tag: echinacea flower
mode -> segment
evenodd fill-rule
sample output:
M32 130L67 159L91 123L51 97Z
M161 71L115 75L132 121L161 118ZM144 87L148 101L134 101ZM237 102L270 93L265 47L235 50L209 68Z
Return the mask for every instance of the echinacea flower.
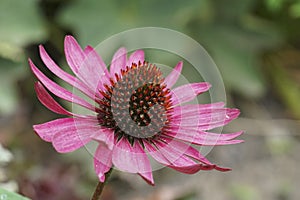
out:
M179 62L170 74L164 78L160 69L144 60L144 53L141 49L134 52L128 58L126 49L122 47L114 54L108 71L106 65L101 58L90 45L83 50L72 36L66 36L64 46L67 63L75 75L71 75L62 70L48 55L43 46L39 47L41 59L49 70L58 77L77 89L93 102L92 104L83 98L65 89L47 77L29 60L30 68L39 81L34 85L38 98L42 104L55 113L69 116L33 126L36 133L44 140L52 143L54 148L61 153L72 152L93 140L99 143L94 155L94 165L95 171L101 183L105 181L105 175L113 166L123 171L138 174L150 184L154 184L151 166L148 154L161 164L183 173L192 174L202 170L212 170L227 171L231 169L217 166L206 159L193 145L206 146L235 144L243 141L233 139L242 134L242 131L224 134L213 133L207 131L225 125L239 116L239 109L224 108L224 103L200 104L186 104L210 88L210 84L205 82L186 84L172 89L181 73L183 62ZM77 114L67 110L52 98L48 91L60 98L82 107L91 111L90 115Z

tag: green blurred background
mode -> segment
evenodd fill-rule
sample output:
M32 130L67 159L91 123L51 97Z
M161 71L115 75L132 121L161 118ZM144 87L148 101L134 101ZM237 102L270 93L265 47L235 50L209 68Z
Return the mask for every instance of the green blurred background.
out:
M32 125L59 117L48 111L38 102L33 89L34 78L29 69L26 58L30 57L49 77L56 78L44 69L38 54L38 45L43 44L53 59L62 65L66 66L63 51L63 39L66 34L73 34L82 46L95 45L112 35L132 28L150 26L168 28L182 32L202 44L216 63L222 75L226 89L228 106L241 108L241 117L225 128L225 132L243 129L247 131L241 138L245 140L245 144L223 147L217 147L208 155L212 161L232 167L233 171L225 174L216 172L202 172L191 176L179 174L171 170L165 169L154 173L156 183L155 187L148 186L136 176L116 172L105 189L103 199L187 200L209 199L218 200L250 200L254 199L287 200L300 199L300 174L297 169L300 163L299 147L300 109L300 0L152 0L114 0L108 1L92 0L0 0L0 143L12 153L13 157L9 164L0 165L0 186L17 191L33 199L51 200L88 199L96 185L97 179L93 172L92 158L83 150L65 155L57 154L50 145L37 137L32 130ZM168 60L172 64L178 61ZM9 183L14 182L13 187Z

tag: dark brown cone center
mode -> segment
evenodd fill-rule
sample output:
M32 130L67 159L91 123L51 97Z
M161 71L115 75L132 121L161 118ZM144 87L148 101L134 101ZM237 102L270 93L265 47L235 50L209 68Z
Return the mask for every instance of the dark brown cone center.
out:
M111 87L106 86L107 91L101 93L104 97L97 102L99 103L98 118L99 124L108 128L112 128L119 138L126 137L132 142L138 138L151 138L160 133L162 129L168 121L167 115L167 111L170 105L170 92L163 83L164 80L161 71L155 66L145 62L142 64L137 65L133 64L130 69L128 66L125 71L121 71L121 76L116 75L116 81L112 83Z

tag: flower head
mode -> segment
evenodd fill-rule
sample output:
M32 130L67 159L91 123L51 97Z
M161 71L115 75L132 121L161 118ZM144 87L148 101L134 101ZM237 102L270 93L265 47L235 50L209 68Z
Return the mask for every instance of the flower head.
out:
M75 76L69 74L62 70L50 57L42 46L40 46L40 55L46 67L58 77L77 89L91 100L94 104L60 86L46 76L29 60L30 68L39 81L34 85L39 101L53 112L69 116L33 126L36 133L44 140L51 143L58 152L65 153L73 151L93 140L99 143L94 155L94 168L101 182L105 182L105 174L114 166L123 171L137 173L150 184L154 185L151 166L148 154L160 163L171 168L183 173L192 174L202 170L212 170L227 171L231 169L216 166L209 161L197 150L191 144L202 146L207 145L222 145L239 143L243 140L233 140L243 133L241 132L222 134L212 133L207 130L226 125L240 114L238 109L224 108L224 103L200 104L186 104L211 87L207 82L186 84L175 88L172 88L181 73L183 63L179 62L168 76L164 77L158 67L144 60L144 53L141 49L134 52L128 58L126 48L121 48L114 54L109 71L101 58L92 47L88 46L83 50L72 36L65 36L65 53L67 62ZM60 98L78 105L92 112L89 116L68 111L52 98L48 91Z

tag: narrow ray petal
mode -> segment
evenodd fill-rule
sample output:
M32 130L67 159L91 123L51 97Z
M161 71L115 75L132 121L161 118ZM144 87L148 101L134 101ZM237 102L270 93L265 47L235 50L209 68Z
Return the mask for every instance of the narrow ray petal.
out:
M142 64L144 61L144 51L142 50L138 50L134 52L130 55L130 56L127 62L127 66L131 66L132 64L133 63L138 64L139 60Z
M200 131L196 129L190 129L180 128L174 131L170 130L167 130L164 132L166 136L167 135L193 144L210 146L211 145L222 145L235 144L243 142L243 140L231 140L237 137L243 133L242 131L234 133L220 134L205 132Z
M213 109L221 109L224 107L224 103L222 102L216 102L218 103L204 104L191 104L179 106L174 107L172 110L172 116L180 116L181 114L190 113L197 113L194 115L201 113L201 112L205 112L210 111L211 113Z
M67 62L74 74L78 75L79 73L79 71L83 61L84 61L85 57L84 53L82 49L75 39L75 38L69 35L65 37L64 44L64 49L66 57Z
M110 150L112 150L114 146L114 130L101 127L102 132L100 133L102 134L97 134L93 136L93 140L94 140L105 143Z
M51 92L57 96L63 99L73 103L77 104L93 111L95 110L94 106L93 106L81 98L77 96L69 91L63 88L51 80L42 73L33 63L29 58L29 62L32 71L44 86Z
M183 173L192 174L197 172L200 170L210 170L215 169L221 171L226 171L230 169L221 167L210 163L206 158L203 161L200 156L196 159L197 161L200 157L202 163L197 163L192 160L186 156L187 154L192 157L196 156L195 152L191 152L190 146L182 142L163 137L161 138L163 142L156 142L156 144L160 151L163 150L162 153L164 150L164 155L169 159L174 159L174 157L172 156L178 157L169 167L174 169Z
M174 138L166 137L163 135L161 135L160 140L161 140L166 144L169 146L167 147L179 153L178 155L186 155L199 161L203 163L203 164L207 164L209 165L212 163L202 155L201 154L199 151L192 147L190 143L188 144L182 141L174 140ZM161 143L162 145L164 144L162 143Z
M127 139L123 138L114 146L112 160L114 165L119 169L128 172L133 173L137 173L140 175L150 183L154 183L152 175L152 171L151 167L150 162L146 154L140 144L137 142L134 143L133 146L129 143Z
M181 60L175 67L170 74L166 77L164 82L167 86L167 88L172 88L172 87L177 81L181 73L183 65L183 63Z
M75 87L81 91L89 97L93 99L94 97L93 92L83 83L75 77L67 73L60 68L50 57L42 45L39 46L39 47L41 59L42 59L44 63L50 71L63 80L69 84Z
M175 126L190 127L197 127L197 129L202 130L209 130L218 127L223 126L227 124L238 117L240 113L241 112L237 109L233 109L226 108L222 109L215 109L201 110L203 111L198 110L198 114L197 112L191 112L182 110L182 111L176 113L180 115L172 117L171 122L170 124Z
M117 51L114 55L112 59L112 61L110 67L110 73L113 78L117 72L118 75L121 71L121 69L125 69L126 65L127 50L123 47L117 50Z
M93 92L97 92L99 87L101 89L105 88L102 86L105 84L109 84L109 73L104 62L100 56L98 54L91 46L87 46L85 49L84 54L85 52L85 58L83 62L82 61L82 66L80 66L79 73L81 79L88 84L88 85L92 90Z
M169 166L169 167L182 173L191 174L197 173L197 172L201 170L205 171L209 170L213 170L213 169L224 172L232 170L230 168L226 168L215 165L204 165L200 163L198 163L193 165L189 165L181 166L179 167L175 165L176 166Z
M80 46L75 39L71 36L65 36L65 51L67 62L76 76L82 81L96 94L97 89L99 85L102 85L102 83L108 83L108 73L106 69L106 66L98 54L94 51L92 47L89 46L83 51Z
M95 134L101 134L101 130L97 124L97 120L95 119L75 118L67 118L67 120L65 119L63 124L59 122L59 124L55 123L51 125L59 126L57 128L58 131L54 134L52 139L52 143L57 152L64 153L71 152L79 148L80 148L89 142Z
M58 119L47 122L42 124L34 125L33 127L36 133L44 140L48 142L52 142L52 139L54 135L60 132L65 132L69 130L71 126L73 130L74 128L74 126L78 124L76 123L75 125L74 120L74 118L60 118L62 119ZM87 127L91 125L92 124L90 123L95 124L96 121L92 119L86 119L82 118L81 120L84 122L88 122L86 124ZM94 124L93 126L90 127L94 127Z
M200 82L202 83L194 83L188 84L181 86L178 87L173 90L172 91L172 100L173 105L181 104L192 100L198 95L202 93L207 91L211 86L210 84L205 82Z
M94 155L94 168L97 175L101 183L105 181L105 173L107 173L110 169L112 166L112 152L104 143L100 142L98 146Z
M46 90L40 82L36 82L38 83L35 83L35 90L37 94L37 96L40 102L46 107L50 110L58 114L67 115L71 116L74 115L70 112L66 110L52 98L52 97Z
M162 164L167 166L175 170L183 173L192 174L197 172L200 170L210 170L215 169L221 171L226 171L230 169L226 168L223 168L212 164L208 161L205 162L209 164L197 163L195 162L186 156L187 155L193 157L197 157L194 152L189 152L191 151L188 147L186 152L186 154L179 152L176 150L176 146L173 147L168 144L166 144L159 142L155 142L155 147L150 144L147 142L144 143L146 149L153 158ZM190 155L193 154L192 156Z

